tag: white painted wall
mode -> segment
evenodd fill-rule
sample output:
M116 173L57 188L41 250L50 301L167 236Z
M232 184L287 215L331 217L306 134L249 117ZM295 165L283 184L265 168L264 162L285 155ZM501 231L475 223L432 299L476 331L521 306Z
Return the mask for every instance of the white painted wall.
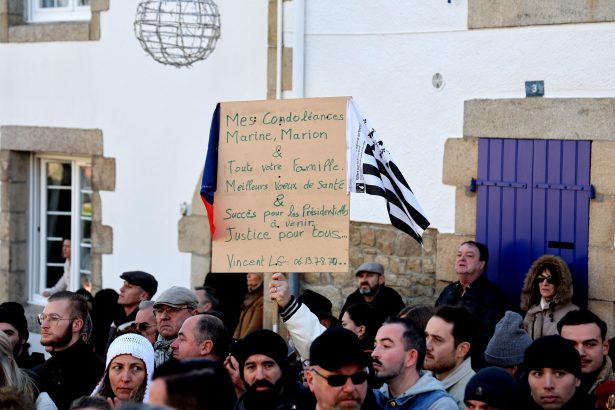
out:
M467 0L431 0L396 0L376 2L365 0L306 0L305 47L305 97L352 95L364 114L377 130L392 154L429 217L433 226L444 232L454 232L454 187L442 185L443 150L446 139L462 137L463 126L463 101L480 98L525 98L525 80L545 80L545 97L615 97L615 23L526 27L503 29L467 30ZM351 219L356 220L389 223L383 198L353 194L351 205ZM293 40L293 11L288 11L285 22L285 42ZM445 87L437 91L430 82L435 72L443 74Z
M179 69L158 64L142 50L133 33L133 24L138 0L111 0L109 10L101 14L101 40L96 42L69 42L18 44L0 44L0 125L42 126L102 129L104 137L104 155L116 159L116 191L102 193L102 221L113 228L113 254L103 257L103 286L117 289L121 286L120 273L127 270L140 269L157 274L161 291L173 285L190 286L190 255L178 252L177 235L181 201L190 202L204 161L211 117L216 102L228 100L266 99L267 1L263 0L218 1L222 24L222 36L214 52L207 60L197 63L190 69Z

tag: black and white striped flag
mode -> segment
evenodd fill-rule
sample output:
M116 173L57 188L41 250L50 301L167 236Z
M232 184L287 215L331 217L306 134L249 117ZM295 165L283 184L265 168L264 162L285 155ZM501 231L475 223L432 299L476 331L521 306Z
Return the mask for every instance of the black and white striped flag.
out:
M350 192L364 193L381 196L386 199L389 216L392 225L406 233L422 244L422 233L429 225L429 221L405 179L393 161L390 153L384 146L374 129L370 127L366 119L361 115L353 101L349 98L348 107L347 130L349 153L348 158L349 164L348 187Z

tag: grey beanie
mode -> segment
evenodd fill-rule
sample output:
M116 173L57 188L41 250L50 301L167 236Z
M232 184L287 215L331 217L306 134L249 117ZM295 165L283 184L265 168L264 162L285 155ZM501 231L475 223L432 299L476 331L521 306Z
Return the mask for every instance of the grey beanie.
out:
M518 314L512 311L506 311L505 315L497 324L493 336L489 342L484 353L485 361L490 365L502 367L511 367L523 363L524 355L525 350L532 344L532 339L524 329L523 324L523 318Z

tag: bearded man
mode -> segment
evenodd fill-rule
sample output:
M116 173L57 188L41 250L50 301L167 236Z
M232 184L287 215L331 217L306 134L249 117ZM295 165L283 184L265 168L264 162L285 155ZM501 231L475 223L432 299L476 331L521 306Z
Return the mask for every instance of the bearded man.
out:
M82 339L83 328L88 316L87 300L82 296L71 291L60 291L50 296L48 302L43 311L38 317L41 328L41 345L51 348L52 357L40 366L31 370L40 392L47 392L59 410L68 409L72 401L79 397L90 394L102 376L104 369L104 363Z
M365 262L355 272L359 286L357 290L348 296L340 314L340 321L348 306L357 303L366 303L371 305L379 311L380 311L383 317L396 316L405 306L401 296L393 289L385 285L384 267L380 263L372 262Z

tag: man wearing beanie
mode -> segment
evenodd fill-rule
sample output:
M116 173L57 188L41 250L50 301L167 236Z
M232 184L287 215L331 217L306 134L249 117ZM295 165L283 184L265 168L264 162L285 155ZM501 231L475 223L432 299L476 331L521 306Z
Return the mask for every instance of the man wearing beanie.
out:
M502 319L496 325L495 331L493 336L489 342L484 353L485 362L491 366L495 366L503 368L516 378L522 372L521 368L523 361L523 357L525 350L531 345L532 339L523 328L523 319L518 313L511 311L507 311Z
M497 367L488 367L482 369L471 378L465 388L464 402L467 410L516 410L520 408L519 403L520 391L518 385L510 374L504 369Z
M594 409L594 406L588 395L576 390L580 386L581 368L581 361L579 355L570 342L557 335L542 337L534 341L527 349L524 356L524 365L528 371L528 381L531 391L531 395L525 408L530 409L550 409L577 410Z
M238 344L232 353L238 364L238 369L229 369L229 374L238 370L248 390L238 399L235 409L240 410L294 409L309 408L310 399L306 397L305 389L296 382L289 378L286 363L288 348L282 337L271 330L264 329L253 332L244 337ZM227 362L227 369L231 365Z
M361 349L358 338L352 331L342 328L330 328L314 340L310 348L310 369L306 373L306 379L309 388L314 394L317 401L316 410L347 409L345 410L360 409L365 400L368 393L368 357ZM373 395L370 391L371 403L375 405Z
M41 364L45 361L44 355L40 353L34 353L30 354L28 351L29 347L28 341L29 337L28 325L23 306L15 302L5 302L0 305L0 331L3 331L8 337L13 349L13 355L17 363L20 368L30 369Z

